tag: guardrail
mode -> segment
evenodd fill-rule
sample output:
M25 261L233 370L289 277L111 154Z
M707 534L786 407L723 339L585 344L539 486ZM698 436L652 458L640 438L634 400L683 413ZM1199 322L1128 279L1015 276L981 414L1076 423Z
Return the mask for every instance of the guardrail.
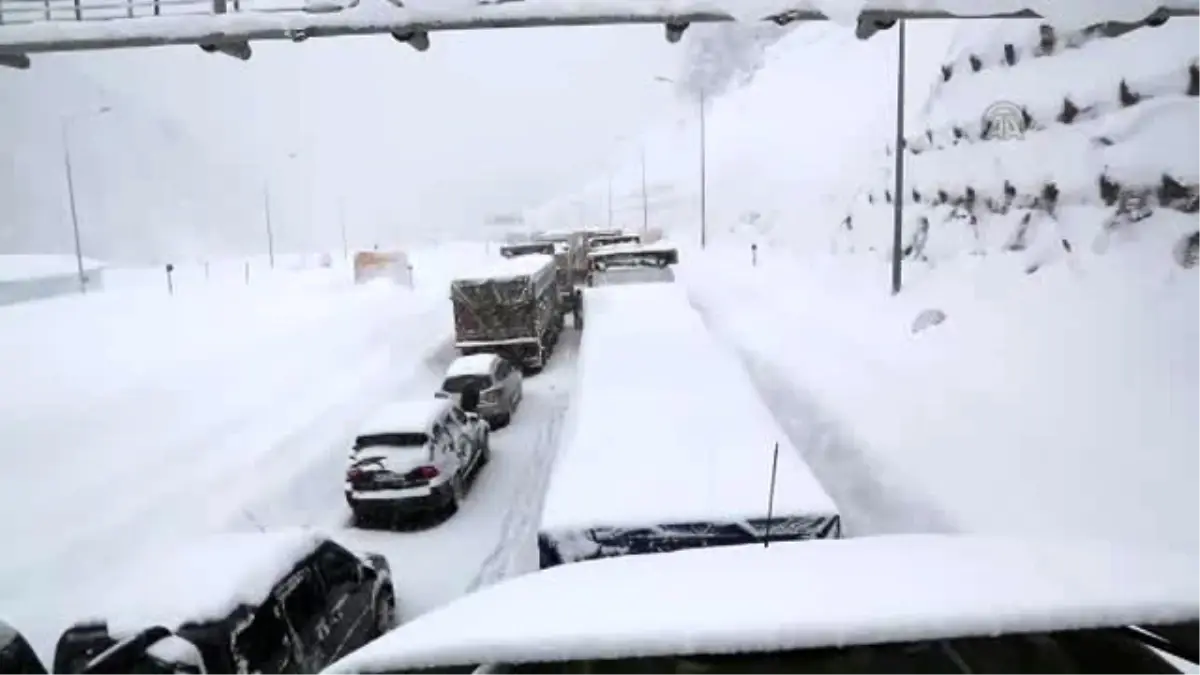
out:
M213 16L246 12L255 13L300 12L311 11L312 3L305 0L0 0L0 27L45 22L82 22L145 18L150 17ZM354 5L346 5L335 9L345 9Z

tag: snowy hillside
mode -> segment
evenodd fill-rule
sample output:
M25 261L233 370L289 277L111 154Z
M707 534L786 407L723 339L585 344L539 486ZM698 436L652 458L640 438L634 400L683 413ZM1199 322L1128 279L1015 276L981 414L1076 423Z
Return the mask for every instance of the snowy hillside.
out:
M1119 26L1055 33L1023 20L909 25L904 288L896 298L889 293L896 30L862 43L835 26L800 27L774 46L750 86L713 101L708 113L708 250L686 252L680 276L714 329L741 352L796 447L801 448L846 515L849 531L974 530L1089 534L1196 550L1200 389L1200 286L1196 266L1198 139L1196 20L1177 20L1124 33ZM693 111L685 121L669 124L645 140L650 225L668 227L683 246L699 242L698 131ZM531 219L572 222L581 200L598 223L605 213L604 177L529 214ZM615 176L619 223L640 226L641 168L636 159ZM985 114L993 105L1015 111L1020 124L984 129ZM759 244L757 267L751 265L750 242Z
M166 259L185 252L232 253L265 249L260 232L263 214L260 181L243 167L229 165L228 159L163 116L128 98L101 90L97 83L63 61L48 61L33 71L0 70L0 211L0 252L71 252L73 244L62 144L62 121L68 122L81 242L85 255L106 259Z

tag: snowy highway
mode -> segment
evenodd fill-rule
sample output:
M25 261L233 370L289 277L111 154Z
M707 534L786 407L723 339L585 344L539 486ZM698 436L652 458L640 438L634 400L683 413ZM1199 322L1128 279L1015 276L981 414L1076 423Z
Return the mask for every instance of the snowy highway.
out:
M85 615L90 597L102 591L105 579L146 547L209 532L305 525L327 530L350 547L387 554L397 577L398 608L405 619L514 571L536 567L535 520L570 396L577 334L568 330L547 370L526 382L526 402L509 427L494 433L492 462L483 470L459 513L444 523L401 532L357 530L347 527L348 511L341 490L348 444L361 420L383 401L431 395L453 353L445 279L484 252L447 251L426 257L425 281L412 291L387 286L352 286L335 270L279 271L269 284L199 288L171 299L134 281L121 290L6 309L0 318L5 373L20 374L23 388L4 388L0 428L9 441L0 471L0 488L9 511L0 522L0 537L10 543L0 561L0 608L47 660L62 629ZM29 353L29 341L36 332L55 349Z

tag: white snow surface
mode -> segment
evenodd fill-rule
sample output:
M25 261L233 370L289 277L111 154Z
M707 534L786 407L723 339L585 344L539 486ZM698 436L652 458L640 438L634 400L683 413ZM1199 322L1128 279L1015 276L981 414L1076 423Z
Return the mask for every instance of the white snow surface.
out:
M148 550L130 564L104 572L105 596L93 603L85 601L75 608L81 617L93 616L106 620L112 633L122 636L155 624L173 628L189 621L202 621L222 618L241 604L256 605L262 602L275 584L294 569L295 564L329 538L316 531L298 527L264 532L239 532L208 535L192 541L167 544Z
M451 407L452 403L444 399L439 399L431 396L427 399L419 399L389 402L369 417L360 430L360 434L368 434L414 432L428 433L437 417Z
M1196 620L1200 613L1200 587L1192 558L1184 555L1124 548L1093 541L933 535L896 535L850 539L723 547L588 561L555 567L501 583L468 596L401 627L332 665L326 672L391 672L409 668L547 660L594 659L852 645ZM520 608L520 620L513 620L513 608Z
M500 357L491 353L477 353L459 357L452 361L446 372L446 378L457 376L468 375L483 375L490 374L494 363Z
M552 458L561 398L529 383L524 411L531 428L507 430L493 436L493 461L452 523L421 533L367 533L345 528L348 513L342 492L347 449L366 418L387 401L430 398L449 358L453 324L446 290L457 273L489 258L482 244L445 244L413 250L417 287L409 291L386 282L354 286L350 264L341 261L330 269L292 269L284 262L272 273L264 261L253 261L249 285L241 261L212 266L210 279L201 265L177 266L174 296L168 295L162 268L106 270L106 291L0 308L0 370L7 375L0 390L0 434L9 450L0 459L0 500L9 515L1 520L0 612L48 662L61 631L105 601L111 577L163 549L222 533L307 527L323 529L348 548L385 554L394 568L401 615L408 618L450 599L481 578L492 580L528 566L541 493L524 494L541 464ZM569 369L555 362L544 385L552 388Z
M553 256L542 254L531 254L510 258L497 257L478 269L457 278L466 281L501 280L514 279L535 275L548 266L555 266L555 260Z
M703 522L725 523L766 516L774 445L780 445L774 512L782 516L837 514L832 502L809 472L758 396L737 359L712 338L684 292L673 284L641 284L584 289L585 328L581 342L577 407L572 432L555 465L542 516L542 532L570 532L597 526L635 526Z

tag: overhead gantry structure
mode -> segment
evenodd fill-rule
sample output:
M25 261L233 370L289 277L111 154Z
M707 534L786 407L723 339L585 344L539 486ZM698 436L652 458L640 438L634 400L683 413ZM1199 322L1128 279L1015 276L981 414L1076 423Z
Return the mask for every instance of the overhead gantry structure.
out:
M501 0L469 4L461 0L446 0L442 6L423 0L421 7L408 7L400 0L95 0L0 0L0 65L23 69L31 66L30 54L193 44L208 52L225 54L244 60L251 58L251 42L269 40L301 42L311 38L386 34L423 52L430 47L430 33L482 29L644 24L663 25L667 41L677 42L691 24L752 19L784 25L796 22L829 20L825 10L839 0L541 0ZM857 36L863 40L901 20L982 18L1039 18L1048 13L1022 7L1021 0L947 0L915 3L910 0L850 0L856 9ZM1166 0L1147 6L1145 0L1129 0L1117 22L1159 23L1173 16L1200 16L1200 0ZM1038 0L1041 7L1057 3L1098 3L1102 0Z

